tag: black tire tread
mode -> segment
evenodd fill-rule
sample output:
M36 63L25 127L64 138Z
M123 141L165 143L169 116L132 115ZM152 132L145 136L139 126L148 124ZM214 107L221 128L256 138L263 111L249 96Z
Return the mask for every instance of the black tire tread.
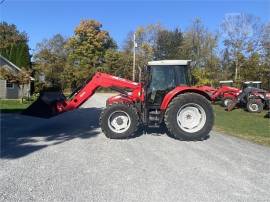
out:
M129 138L135 135L135 134L138 130L139 126L139 117L136 109L133 105L121 103L114 103L110 105L109 105L101 112L99 120L99 124L101 127L102 132L104 133L107 138L114 139L124 139ZM131 133L127 134L126 133L122 134L118 134L114 133L112 136L112 133L111 133L102 127L104 123L106 114L112 109L110 108L116 108L118 107L126 107L130 110L131 110L134 116L133 118L135 118L135 122L134 129ZM107 119L106 120L107 122Z
M165 123L170 134L170 136L172 136L177 139L184 140L199 140L206 139L206 138L211 130L213 126L214 120L214 115L212 107L210 101L203 96L197 93L185 93L177 96L171 101L165 113L164 120ZM177 132L173 124L169 119L169 115L171 111L178 102L181 102L187 100L185 99L190 99L190 96L196 103L196 100L201 99L205 102L210 105L210 120L206 120L206 124L208 124L205 129L205 132L199 134L197 131L195 135L191 135L189 134L187 135L186 136L184 130L181 134Z
M257 101L252 99L248 101L247 104L247 110L252 113L261 113L263 110L264 106L262 102L258 103L259 102L255 102ZM254 103L254 101L257 105L258 104L259 111L258 109L258 111L254 111L250 110L249 105L251 104L249 103Z
M229 107L225 105L225 100L229 99L229 100L233 101L234 100L230 97L223 97L221 101L221 106L224 107Z

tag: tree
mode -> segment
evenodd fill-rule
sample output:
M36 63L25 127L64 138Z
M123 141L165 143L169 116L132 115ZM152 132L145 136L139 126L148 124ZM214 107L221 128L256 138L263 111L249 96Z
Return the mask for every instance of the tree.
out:
M221 71L221 80L228 80L232 78L233 73L234 69L232 68L233 66L233 62L229 54L229 52L227 48L223 49L225 50L222 50L220 59Z
M166 30L160 30L157 35L156 46L155 50L154 51L154 55L155 59L177 59L181 58L181 51L180 53L182 43L183 41L183 36L182 32L178 29L176 29L172 31Z
M71 66L86 73L84 75L81 79L88 77L96 71L95 68L101 66L104 61L104 57L107 50L116 48L116 44L110 36L108 32L102 29L102 24L97 21L93 20L83 20L76 28L73 36L70 38L65 46L68 52L68 58Z
M212 81L210 79L210 72L203 68L194 68L192 72L192 75L195 80L196 84L199 85L212 85Z
M64 76L63 72L64 72L66 66L67 60L67 53L64 47L66 43L66 39L61 35L57 34L50 39L45 39L40 43L37 44L37 50L35 54L34 55L34 61L36 73L38 75L45 75L47 85L60 86L63 88L67 87L68 81Z
M207 30L207 29L199 18L196 18L192 23L184 34L184 38L183 43L181 47L181 54L182 58L191 59L193 62L194 74L197 74L197 77L201 76L205 76L208 78L201 78L196 80L207 81L205 84L209 84L210 79L212 84L216 83L218 79L217 77L217 73L219 69L219 60L217 56L216 51L218 40L217 34L213 34ZM205 70L199 70L203 68ZM207 74L203 73L207 71Z
M21 100L23 103L23 100L26 95L24 94L24 90L25 84L29 84L31 80L30 79L31 77L30 76L32 72L33 71L31 71L28 69L22 68L21 70L16 77L17 79L17 84L20 86L22 94L22 100Z
M6 80L10 82L16 82L16 75L12 72L10 70L9 71L7 66L6 69L4 65L3 68L0 68L0 77L1 79Z
M262 35L261 37L261 41L263 49L263 54L262 52L263 58L263 59L269 66L270 64L270 22L267 22L263 27Z
M132 77L132 64L133 60L132 59L132 55L125 52L121 52L116 50L111 49L107 51L105 55L105 62L103 66L105 67L105 72L107 72L116 76L118 76L124 78L131 79Z
M268 22L263 26L263 30L261 40L262 45L263 49L262 55L263 77L262 79L263 85L265 88L270 89L270 22Z
M0 25L0 54L15 64L20 67L29 68L31 67L30 62L30 56L28 44L28 38L26 33L24 32L19 32L14 24L9 24L5 22L1 22Z
M252 15L242 13L235 15L226 15L221 25L221 29L223 33L224 41L223 41L225 46L229 52L232 59L234 61L235 71L234 75L236 80L240 79L241 74L240 69L242 65L239 57L243 56L247 56L256 52L260 52L260 47L261 49L259 38L260 40L260 35L262 26L258 18Z
M140 67L141 68L145 65L146 65L148 61L150 61L154 59L154 51L156 48L157 42L157 38L159 31L163 29L161 25L159 23L155 24L151 24L146 26L141 26L137 28L134 32L130 32L128 35L124 45L124 53L128 59L125 63L129 65L129 59L133 57L132 55L133 53L133 36L135 32L136 38L137 47L136 50L136 68ZM132 61L129 68L127 68L132 70ZM139 71L135 71L137 72L137 76L135 77L139 77L138 76Z

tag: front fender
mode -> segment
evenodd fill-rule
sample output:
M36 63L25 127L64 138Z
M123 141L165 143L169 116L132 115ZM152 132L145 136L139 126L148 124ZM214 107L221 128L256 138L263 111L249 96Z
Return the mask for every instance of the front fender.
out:
M205 97L210 101L211 101L211 99L209 95L205 92L199 88L195 87L181 86L179 86L175 88L168 93L166 95L163 99L160 109L162 110L166 110L169 104L173 98L180 94L189 93L196 93L201 95Z
M111 104L121 103L132 104L133 102L133 101L130 97L120 94L113 96L108 98L106 101L106 106L113 105Z

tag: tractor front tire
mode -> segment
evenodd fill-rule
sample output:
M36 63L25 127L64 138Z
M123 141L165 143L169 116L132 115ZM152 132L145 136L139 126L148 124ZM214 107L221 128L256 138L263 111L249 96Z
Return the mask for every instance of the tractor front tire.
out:
M138 116L137 111L133 106L126 104L114 104L106 107L102 112L100 116L100 125L103 132L107 138L114 139L124 139L132 137L136 132L138 130L139 120Z
M213 126L214 122L214 115L212 107L210 101L203 96L199 94L195 93L184 93L186 94L181 94L174 98L170 103L166 111L164 120L169 132L171 136L175 137L176 139L185 140L202 140L206 139Z
M228 107L228 106L232 101L233 103L233 98L231 97L224 97L223 96L221 105L224 107Z
M247 104L247 110L252 113L260 113L262 112L264 107L263 103L259 100L254 99L250 99Z

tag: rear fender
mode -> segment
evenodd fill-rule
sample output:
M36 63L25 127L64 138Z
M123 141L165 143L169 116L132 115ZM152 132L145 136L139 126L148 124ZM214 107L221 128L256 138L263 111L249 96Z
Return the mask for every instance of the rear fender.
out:
M160 109L162 110L166 110L169 104L173 98L180 94L189 93L196 93L201 95L208 99L210 101L211 101L211 97L205 92L200 89L201 88L193 87L184 86L180 86L175 88L168 93L167 94L164 98L161 105Z

